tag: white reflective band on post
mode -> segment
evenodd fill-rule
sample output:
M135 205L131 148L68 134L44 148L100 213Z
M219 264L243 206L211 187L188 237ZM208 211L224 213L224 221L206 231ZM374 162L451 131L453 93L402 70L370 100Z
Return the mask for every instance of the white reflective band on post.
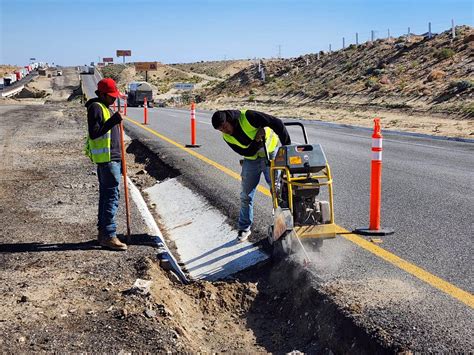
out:
M382 159L382 151L380 151L374 152L373 150L372 155L372 160L374 160L381 161Z
M382 138L372 138L372 148L382 148Z

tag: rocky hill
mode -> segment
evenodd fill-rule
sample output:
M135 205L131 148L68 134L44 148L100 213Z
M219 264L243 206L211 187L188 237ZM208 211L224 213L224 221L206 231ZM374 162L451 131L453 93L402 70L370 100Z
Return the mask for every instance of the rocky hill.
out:
M474 89L473 65L474 61L474 29L468 26L458 26L456 30L456 37L453 41L449 30L433 37L411 35L410 38L402 37L375 41L349 47L332 53L323 52L301 56L297 58L277 60L264 60L259 64L266 74L263 81L257 62L253 64L212 88L207 90L204 95L208 102L230 97L281 105L317 105L335 108L349 108L374 107L422 112L439 113L452 116L474 117L473 93Z
M204 61L193 63L177 64L173 64L170 66L186 71L200 74L204 74L208 76L222 79L226 79L247 68L252 66L253 62L249 60L228 60L224 61Z

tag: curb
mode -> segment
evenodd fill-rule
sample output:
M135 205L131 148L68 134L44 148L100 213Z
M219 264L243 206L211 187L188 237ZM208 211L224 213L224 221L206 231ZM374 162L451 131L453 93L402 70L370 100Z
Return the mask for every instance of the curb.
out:
M162 260L167 260L182 282L188 285L190 282L179 266L178 262L170 251L154 218L148 208L140 192L130 179L131 178L127 177L127 182L130 189L130 194L132 199L136 205L150 233L149 234L152 239L152 244L159 249L158 257Z

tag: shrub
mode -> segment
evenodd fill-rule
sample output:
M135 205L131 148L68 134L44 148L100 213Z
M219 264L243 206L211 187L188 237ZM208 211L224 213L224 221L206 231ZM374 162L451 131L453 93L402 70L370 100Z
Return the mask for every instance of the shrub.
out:
M374 68L373 73L375 76L379 76L385 72L385 70L383 69L375 69Z
M254 102L255 100L255 96L254 95L250 95L248 98L249 103L250 102Z
M440 60L448 59L449 58L453 57L455 53L452 49L448 48L444 48L436 52L436 57Z
M370 78L365 81L365 84L366 88L372 88L378 85L378 78L374 76L371 76Z
M454 88L459 92L461 92L474 87L474 82L470 80L461 80L457 81L454 81L449 84L449 88Z
M431 72L428 77L428 81L435 81L443 78L447 75L446 74L444 71L438 70L434 69L436 70L431 71Z
M466 106L462 108L462 111L466 114L471 117L474 117L474 104L470 104L466 105Z

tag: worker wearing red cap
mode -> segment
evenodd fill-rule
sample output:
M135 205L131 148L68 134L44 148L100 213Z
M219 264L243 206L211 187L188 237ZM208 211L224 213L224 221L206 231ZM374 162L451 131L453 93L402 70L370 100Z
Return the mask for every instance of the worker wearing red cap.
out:
M98 241L101 246L114 250L126 250L127 246L118 239L116 233L116 225L115 218L119 202L119 189L121 177L121 152L120 129L119 124L122 120L120 113L112 111L109 106L114 103L119 94L115 81L110 78L106 78L99 81L97 90L95 91L97 98L88 100L85 105L87 109L88 127L88 136L85 150L86 154L93 162L97 164L97 173L99 184L98 229Z

